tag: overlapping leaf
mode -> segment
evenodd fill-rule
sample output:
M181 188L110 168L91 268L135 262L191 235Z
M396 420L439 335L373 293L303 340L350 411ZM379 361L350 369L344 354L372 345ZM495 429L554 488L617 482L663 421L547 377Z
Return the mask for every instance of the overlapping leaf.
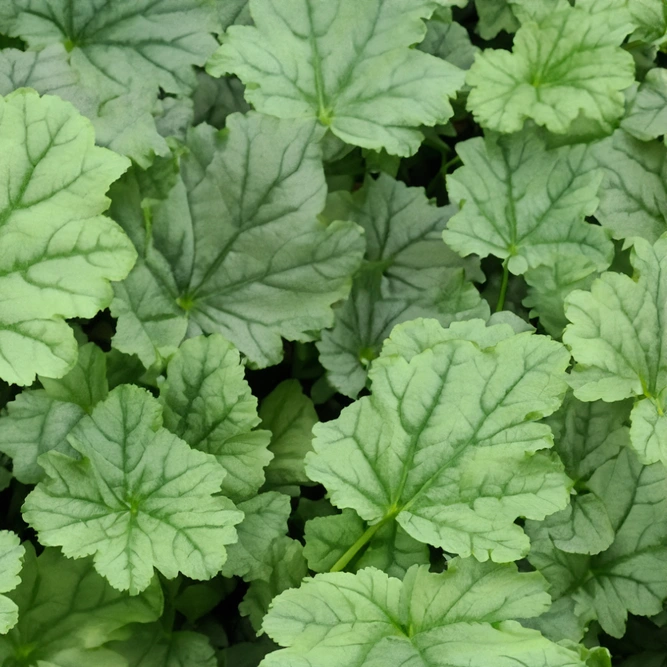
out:
M325 4L314 0L249 0L255 26L233 26L227 30L220 48L209 61L207 70L216 76L234 72L246 85L246 98L258 111L284 118L316 118L345 142L376 150L383 148L392 154L407 155L415 153L423 136L417 128L446 122L453 113L449 100L463 84L463 73L450 63L410 48L423 39L425 31L423 20L429 17L440 2L436 0L369 0L361 4L353 0L333 0Z
M576 652L551 642L535 631L523 628L513 619L519 616L531 617L540 614L550 603L544 580L536 573L518 573L514 565L481 564L472 559L450 561L448 570L441 574L430 573L427 567L412 567L402 582L374 568L367 568L356 574L345 573L321 574L306 582L298 589L285 592L276 599L264 622L264 630L285 649L268 655L261 667L282 667L288 664L308 664L320 667L360 667L368 665L412 665L418 667L510 667L519 664L535 667L583 667L584 663Z
M238 351L219 334L208 337L201 336L185 341L170 361L167 368L167 382L163 385L160 396L164 407L164 421L166 427L193 447L214 456L226 472L221 489L224 494L235 501L246 500L253 497L264 482L264 469L272 457L268 449L270 432L263 430L252 430L261 422L257 412L257 401L246 382Z
M510 137L491 134L484 139L476 138L457 144L457 151L464 164L447 178L449 197L462 208L450 221L443 236L447 244L464 256L475 253L483 257L492 254L508 261L511 273L519 274L543 264L552 265L560 253L587 257L600 271L610 265L614 248L603 230L584 221L585 216L593 214L598 206L597 192L602 174L592 166L583 145L569 146L548 150L541 135L533 129L527 129Z
M110 220L100 215L109 205L105 193L109 186L128 166L127 160L105 149L95 147L92 127L70 104L52 96L39 97L36 93L24 89L0 99L0 151L4 157L0 171L0 244L3 250L0 260L0 377L16 384L30 384L37 373L50 377L62 377L76 362L77 345L64 317L90 317L110 303L112 294L108 280L120 280L126 276L135 261L136 254L124 233Z
M92 559L71 560L65 557L56 549L46 549L36 558L33 547L27 549L21 584L10 595L19 609L19 623L4 637L0 637L0 660L5 664L19 664L27 667L49 665L72 667L79 665L99 665L103 667L121 667L126 663L102 646L119 631L134 623L149 623L156 620L162 612L163 600L161 588L156 577L145 591L135 596L117 591L94 570Z
M141 258L127 280L117 286L112 312L119 318L114 347L138 355L147 367L174 351L185 335L219 332L229 339L256 365L264 366L278 362L282 355L282 338L312 340L313 332L333 323L331 304L348 294L351 275L360 262L363 244L358 227L350 222L319 223L316 218L324 206L326 190L315 123L281 120L250 113L246 116L234 115L227 118L227 132L221 136L204 124L189 133L187 154L181 159L181 177L167 199L142 210L139 186L128 181L114 191L115 201L112 213L137 245ZM145 234L144 215L150 218L149 234Z
M418 320L397 327L371 370L372 394L344 409L339 419L315 426L314 453L308 455L306 470L311 479L325 484L333 503L341 508L351 508L377 529L395 519L414 539L466 556L499 561L515 560L526 554L529 544L520 527L512 523L519 515L539 519L566 506L569 485L558 459L541 450L552 445L550 428L534 421L557 410L565 390L564 372L570 356L560 343L526 333L516 335L508 324L487 327L478 319L442 329L434 320Z
M565 597L575 602L569 608L580 628L580 638L590 620L597 620L605 632L615 637L623 636L628 613L639 615L653 615L660 612L667 593L667 481L663 465L642 466L629 448L624 447L617 455L600 466L587 485L601 499L614 531L614 538L610 547L598 555L590 556L560 551L549 536L547 526L530 521L526 527L531 539L530 561L551 583L550 593L556 601Z
M61 547L67 556L75 558L93 555L95 567L114 587L135 594L149 587L154 567L172 579L179 571L195 579L208 579L218 573L226 559L225 545L235 542L237 537L234 527L244 517L226 497L218 495L225 472L212 456L192 449L161 426L161 405L145 391L129 384L116 389L72 430L68 442L83 457L77 460L57 452L49 452L39 459L48 476L29 495L23 507L24 517L37 530L41 544Z
M445 326L453 321L475 317L487 318L490 310L468 278L483 278L475 262L465 263L442 242L442 233L452 212L451 207L440 208L430 203L421 189L410 188L382 173L377 180L368 179L364 187L352 196L340 195L331 205L340 217L355 221L364 229L367 245L364 265L355 280L350 298L336 310L334 329L324 331L318 346L321 362L326 369L329 382L343 394L355 397L366 383L369 362L379 354L382 343L396 324L419 317L432 317Z
M467 105L478 122L489 129L509 133L521 130L525 120L531 119L555 133L566 133L577 116L589 119L609 130L624 111L623 91L634 82L634 63L631 55L619 47L633 26L625 0L579 0L573 8L566 2L561 2L552 10L538 12L534 20L527 20L517 31L512 52L488 49L478 56L466 79L472 88Z
M571 383L578 398L585 401L599 400L616 401L631 397L638 399L631 413L631 443L643 463L667 461L667 418L665 414L667 394L667 328L665 324L665 304L667 300L667 234L652 245L642 238L635 239L633 259L637 280L619 273L605 273L593 283L590 291L575 291L566 298L566 314L571 323L566 329L563 339L570 348L577 363L571 377Z

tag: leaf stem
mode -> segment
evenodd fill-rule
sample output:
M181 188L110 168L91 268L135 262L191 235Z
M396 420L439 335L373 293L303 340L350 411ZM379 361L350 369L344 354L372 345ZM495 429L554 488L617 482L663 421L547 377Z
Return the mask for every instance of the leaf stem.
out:
M503 262L503 274L501 286L497 304L495 312L501 312L504 308L509 278L508 259Z
M330 570L330 572L338 572L343 570L357 554L373 537L381 527L394 518L393 513L386 516L378 523L368 527L366 530L355 542L335 563Z

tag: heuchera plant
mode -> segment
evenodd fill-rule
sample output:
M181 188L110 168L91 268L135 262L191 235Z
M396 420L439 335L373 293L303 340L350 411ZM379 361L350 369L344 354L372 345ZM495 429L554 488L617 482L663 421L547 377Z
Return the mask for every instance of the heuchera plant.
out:
M667 654L667 2L659 0L0 0L0 667L612 667L665 667Z

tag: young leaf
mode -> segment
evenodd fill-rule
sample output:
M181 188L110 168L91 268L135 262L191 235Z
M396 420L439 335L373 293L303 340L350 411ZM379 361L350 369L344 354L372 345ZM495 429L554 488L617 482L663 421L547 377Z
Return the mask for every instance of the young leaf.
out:
M76 458L76 451L67 443L67 436L77 423L101 400L107 397L106 359L103 351L91 342L80 347L78 358L73 370L60 379L39 378L45 390L25 390L7 405L7 415L3 417L0 432L0 451L12 458L14 477L24 484L37 484L44 476L44 471L38 462L39 456L48 451L57 451Z
M585 401L616 401L635 396L639 399L631 413L631 443L643 464L667 460L667 419L665 415L667 392L667 329L664 324L664 305L667 299L667 235L663 235L652 247L645 239L635 238L633 261L637 280L618 273L605 273L593 283L591 291L573 291L566 299L566 314L571 323L565 330L563 340L571 349L577 364L571 376L571 383L578 399Z
M252 113L245 116L234 114L227 119L227 129L222 135L203 124L188 133L187 153L181 158L181 178L164 202L158 202L142 212L140 195L128 207L122 203L112 212L134 241L142 256L132 274L119 286L111 310L119 319L113 346L127 353L136 353L148 367L179 345L185 334L221 332L258 366L277 364L283 353L281 336L293 340L311 340L314 332L333 323L331 304L348 294L351 275L360 262L363 242L357 225L347 222L319 223L316 218L324 206L326 187L314 122L280 120ZM149 216L151 234L145 234L144 215ZM126 190L117 191L125 202Z
M422 40L425 32L423 20L432 14L440 0L369 0L361 4L353 0L333 0L325 4L314 0L250 0L249 6L256 26L233 26L227 30L223 44L208 62L207 69L214 77L233 72L246 84L246 98L258 111L284 118L315 118L346 143L404 156L415 154L423 137L418 128L446 122L454 113L448 99L463 85L464 74L456 66L410 47Z
M618 47L633 27L626 6L626 0L579 0L574 8L564 1L555 9L524 23L516 33L513 52L489 49L478 55L466 79L472 87L468 100L468 108L480 124L490 129L507 133L519 131L527 118L555 133L566 133L577 116L596 121L603 128L611 130L615 121L623 114L624 102L622 91L634 82L634 62L631 54Z
M21 583L10 595L19 609L19 623L4 637L0 637L0 659L8 660L5 664L33 666L51 665L69 667L88 665L107 667L107 660L112 660L107 651L98 649L115 636L117 632L133 623L149 623L156 620L162 612L163 601L162 592L157 577L140 595L130 596L114 589L95 570L91 559L72 560L65 557L56 549L46 549L36 558L33 547L28 547ZM115 667L122 662L108 662Z
M615 238L628 238L640 236L653 243L667 230L667 147L660 141L642 142L621 129L592 147L591 152L604 174L600 192L600 204L596 217L602 225L610 229Z
M11 383L30 384L37 373L50 377L62 377L76 362L77 345L63 317L90 317L110 303L112 294L108 280L120 280L127 275L137 256L125 234L110 220L100 215L109 203L104 193L129 165L127 160L105 149L95 147L92 127L70 104L51 96L40 97L26 88L0 99L0 151L5 157L3 163L5 188L0 197L0 244L3 248L0 264L0 377Z
M493 39L502 31L509 33L514 33L519 27L519 23L512 9L512 5L510 0L474 0L475 7L479 18L477 25L476 30L483 39L488 40Z
M94 554L95 568L116 588L137 594L150 585L154 567L171 579L179 572L196 579L207 579L219 572L226 558L225 546L237 540L234 526L244 517L227 498L218 495L225 472L212 456L189 448L185 443L162 427L161 405L144 390L130 385L123 385L116 389L71 431L68 442L83 458L76 460L57 452L49 452L39 459L48 476L29 495L23 507L24 518L38 531L40 543L49 546L61 546L66 555L75 559Z
M244 369L238 351L220 335L215 334L209 337L199 336L184 342L168 364L166 381L161 390L160 399L164 406L164 422L166 427L194 448L215 456L226 472L221 489L224 494L236 502L253 497L264 482L264 469L273 456L268 450L270 434L267 430L252 430L261 422L257 412L257 402L244 377Z
M551 265L560 253L586 257L600 270L608 268L613 256L613 246L606 233L599 227L586 223L584 217L594 213L598 204L597 194L602 174L590 165L585 145L576 145L547 150L544 139L535 129L528 129L509 137L490 133L485 139L476 138L457 144L457 151L464 164L447 178L449 197L462 208L450 221L443 235L445 242L465 257L473 252L483 257L492 254L508 261L511 273L520 274L541 264Z
M365 186L352 197L338 196L334 212L342 217L357 222L364 230L367 244L364 264L356 277L350 298L335 311L336 319L333 329L324 331L317 346L330 383L344 395L355 397L366 385L369 362L378 356L383 342L396 324L420 317L436 318L444 327L456 320L489 316L489 308L467 277L482 278L477 262L464 262L443 243L441 235L451 214L451 207L437 207L429 202L421 188L410 188L382 173L377 180L367 179Z
M563 597L572 598L575 604L573 610L583 635L583 628L592 620L597 619L604 631L617 638L623 635L628 614L653 615L661 611L663 602L667 595L667 484L664 467L658 464L643 467L629 448L623 448L616 457L603 464L592 476L589 486L603 502L615 534L613 542L607 550L595 556L589 556L564 552L558 549L550 538L546 527L535 522L527 522L526 528L531 538L530 562L544 575L551 585L550 592L555 601Z
M519 573L514 565L481 564L472 559L454 559L443 574L429 573L427 567L412 566L403 582L371 567L354 574L346 573L320 574L297 589L285 592L274 601L263 626L268 635L287 648L267 655L261 667L307 664L325 667L360 667L370 665L427 665L435 667L512 667L519 664L534 667L585 667L576 652L548 641L536 631L523 628L512 618L536 616L549 607L550 602L543 579L535 573Z
M136 77L144 82L152 82L157 97L157 86L170 93L189 93L195 85L194 65L203 65L217 44L210 32L217 30L212 4L206 0L136 0L131 3L119 3L114 0L103 0L93 3L64 0L13 0L13 19L0 25L0 29L27 42L34 51L56 42L64 43L71 53L70 59L75 65L92 66L99 72L102 81L115 83Z
M268 449L274 456L266 469L266 488L270 488L294 495L299 495L298 485L309 483L309 479L305 473L304 460L307 453L312 450L312 428L319 420L311 399L305 395L298 380L292 379L281 382L262 402L259 411L263 427L271 432L271 442Z
M240 576L249 581L260 579L268 581L273 568L269 565L274 542L287 534L287 523L291 510L289 496L275 492L261 494L247 501L239 503L238 507L245 515L243 521L237 526L238 542L227 547L228 557L222 569L222 574L227 577Z
M667 33L667 12L663 0L628 0L628 8L635 26L635 30L630 39L642 41L649 43L659 43L663 42Z
M486 328L480 319L443 329L431 319L397 326L389 340L393 343L371 367L372 396L362 398L343 410L338 419L315 426L314 452L306 458L306 470L310 478L325 485L335 506L354 509L370 525L369 536L394 519L415 539L462 555L500 562L521 558L528 551L528 540L514 520L520 515L540 519L566 506L569 484L556 457L540 450L552 444L550 428L534 421L557 410L566 388L564 372L570 356L561 344L529 333L515 335L507 324ZM431 338L426 345L418 341L427 323ZM404 347L400 338L410 341Z
M23 566L25 550L16 534L2 530L0 534L0 593L6 593L16 588L20 583L21 579L19 575ZM19 609L13 600L4 595L0 595L0 635L7 633L17 622Z
M464 70L469 69L473 62L478 49L472 43L465 27L456 22L439 20L435 17L427 22L427 33L419 47L424 52L445 60Z
M270 574L267 580L261 579L254 580L250 585L239 608L241 615L248 617L254 629L260 634L263 619L275 597L285 590L298 586L308 573L308 569L303 554L303 548L300 543L287 537L283 537L273 541L269 550L263 553L265 565Z

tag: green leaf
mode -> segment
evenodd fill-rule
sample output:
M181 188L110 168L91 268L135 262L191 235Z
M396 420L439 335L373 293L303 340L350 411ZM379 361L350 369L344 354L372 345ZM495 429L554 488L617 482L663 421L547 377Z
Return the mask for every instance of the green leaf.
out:
M3 530L0 534L0 593L6 593L16 588L21 582L20 574L23 564L25 549L21 544L17 535L12 532ZM7 633L17 623L19 609L11 598L0 594L0 635ZM0 642L4 641L0 637Z
M94 145L92 127L70 104L51 96L40 97L35 93L24 89L0 99L0 151L4 156L4 170L12 175L0 197L0 244L3 248L0 264L0 377L11 383L30 384L36 373L50 377L63 377L76 362L77 347L71 330L62 319L66 317L90 317L110 303L112 294L108 280L119 280L125 277L135 261L136 253L126 237L114 223L100 215L109 204L105 194L108 187L127 167L127 160Z
M585 222L584 216L594 214L598 204L596 195L602 174L590 165L585 145L569 146L548 150L541 135L532 128L521 133L508 137L490 133L485 139L476 138L457 144L457 151L464 164L447 178L449 197L462 208L450 221L443 235L445 242L463 256L476 253L482 257L492 254L508 261L511 273L520 274L541 264L552 265L558 255L566 254L587 257L600 271L609 266L613 256L613 246L606 233L599 227Z
M667 8L663 0L628 0L627 4L634 24L636 28L631 38L633 40L638 40L650 43L660 43L664 41L667 30Z
M239 606L239 610L242 616L247 616L255 630L260 634L263 619L275 597L285 590L298 586L308 573L302 545L296 541L285 536L272 542L270 550L264 554L266 567L272 572L267 580L257 579L251 583L243 600Z
M7 405L7 415L3 417L0 432L0 451L13 458L13 475L23 484L37 484L44 476L44 470L38 462L39 456L48 451L57 451L76 458L75 450L67 443L67 436L77 423L101 400L108 395L108 385L106 375L106 358L102 350L91 342L80 347L76 364L72 370L60 379L39 378L45 390L25 390Z
M529 333L515 335L508 324L486 328L480 319L443 329L431 319L397 326L371 371L372 395L362 398L343 410L338 419L315 426L314 452L306 457L306 472L312 479L325 485L334 506L353 509L376 530L394 519L415 539L462 555L500 562L521 558L528 551L528 540L514 521L519 515L539 519L566 506L569 484L556 457L540 450L552 445L550 428L534 421L555 411L562 401L569 355L561 344Z
M542 326L548 334L555 338L560 338L565 327L568 323L564 310L564 302L567 295L576 289L588 289L599 274L595 264L592 260L582 254L566 253L556 255L549 264L544 264L528 269L524 275L525 280L529 287L527 296L522 302L524 306L531 309L529 314L530 318L538 317Z
M510 0L474 0L477 13L479 19L477 25L476 30L483 39L488 40L492 39L502 31L509 33L514 33L518 29L520 24L514 14Z
M227 129L222 135L202 124L188 133L187 153L181 159L181 177L165 201L154 203L141 211L141 194L135 191L131 202L126 188L118 189L119 204L112 213L133 239L141 256L133 272L118 288L111 310L119 319L113 345L125 353L136 353L148 368L164 354L172 353L186 333L221 333L238 347L255 366L278 364L283 354L281 336L291 340L312 340L314 332L333 323L332 303L348 295L351 273L359 266L363 242L358 228L350 222L319 223L316 218L324 206L326 190L319 146L312 142L320 136L313 123L280 120L252 113L245 116L233 115L227 119ZM144 216L150 221L147 235Z
M38 52L9 49L0 52L0 95L6 95L21 87L32 87L41 94L54 94L70 102L85 116L91 120L94 126L96 143L129 157L146 168L155 156L168 154L169 148L163 137L159 134L151 111L155 103L154 92L144 86L136 85L128 90L120 85L112 87L109 82L101 83L99 75L92 67L85 77L68 63L70 57L63 45L58 43L50 45Z
M640 236L653 243L667 230L667 147L660 141L642 142L621 129L591 148L591 152L604 174L599 194L600 204L596 217L602 225L610 230L615 238L628 238Z
M667 481L664 468L659 464L643 467L629 448L623 448L616 457L603 464L592 476L589 485L593 491L603 502L615 533L614 541L606 551L594 556L565 553L557 548L549 537L545 526L535 522L527 522L526 528L531 537L530 561L547 579L551 585L550 593L555 600L564 597L572 598L576 617L582 628L595 618L605 632L617 638L624 634L627 614L652 615L661 611L663 601L667 596Z
M194 65L202 66L216 46L216 41L209 33L217 29L212 4L206 0L136 0L130 4L107 0L73 3L68 0L14 0L13 6L14 19L0 28L26 41L32 50L38 50L56 42L64 43L71 53L70 59L76 68L90 66L97 70L103 81L114 83L135 78L143 82L152 82L157 97L157 86L169 93L190 93L195 84Z
M571 349L577 364L571 376L571 383L578 399L585 401L601 400L614 401L635 396L639 399L632 411L631 443L643 464L667 460L667 418L665 414L667 391L667 331L664 325L664 305L667 298L667 234L651 245L643 239L635 239L632 260L636 275L635 280L623 274L605 273L594 282L590 291L575 291L566 298L566 314L571 323L564 332L563 340Z
M252 431L261 422L257 412L257 400L252 394L244 375L239 353L233 345L218 334L209 337L199 336L184 342L167 366L167 381L162 387L160 397L164 407L165 426L195 449L214 455L226 472L221 489L224 494L236 502L253 497L264 482L264 469L273 456L267 449L271 434L266 430Z
M214 78L204 72L198 72L198 86L193 94L194 112L194 126L204 122L219 129L224 127L226 117L235 112L246 113L250 108L244 98L245 86L235 77L228 77Z
M626 115L621 124L624 130L640 140L647 141L667 134L667 72L659 67L650 70L634 96L631 100Z
M274 456L266 469L266 487L286 492L293 491L290 495L299 495L298 486L309 482L305 469L304 459L307 453L312 450L312 428L319 420L311 399L305 395L298 380L290 379L282 382L262 401L259 411L262 426L271 432L271 442L268 449Z
M61 546L65 555L76 559L93 554L95 567L115 588L136 594L148 587L155 567L169 579L181 572L194 579L207 579L219 572L226 558L225 546L237 540L234 525L241 521L242 515L227 498L217 495L225 472L212 456L189 448L185 443L162 427L161 405L145 391L130 385L123 385L115 390L72 430L68 442L83 458L76 460L57 452L50 452L39 458L48 476L29 495L23 507L24 519L39 532L39 541L46 546Z
M438 0L370 0L361 4L353 0L336 0L326 3L309 0L250 0L249 6L256 26L233 26L227 30L223 44L208 62L207 69L214 77L233 72L246 84L246 99L258 111L284 118L316 118L346 143L405 156L415 153L423 137L418 128L446 122L453 114L449 100L463 84L463 73L455 66L410 47L423 39L425 31L423 20L429 18L438 4Z
M129 667L217 667L217 662L214 651L205 635L190 631L180 631L166 634L160 622L134 628L131 637L122 642L114 642L109 644L109 648L122 656Z
M309 568L316 572L328 572L354 543L363 536L366 527L364 522L353 510L344 510L341 514L331 516L315 518L306 523L304 555L308 561ZM389 576L403 579L408 569L413 565L429 564L430 558L428 547L412 538L394 521L385 525L374 534L362 556L352 563L352 570L357 571L366 567L375 567L386 572Z
M623 0L579 0L574 8L564 2L535 20L526 21L516 32L513 51L489 49L478 55L466 79L472 87L468 100L468 108L480 124L490 129L507 133L519 131L528 118L556 133L566 133L577 117L594 120L609 132L624 111L624 97L622 91L634 82L634 62L631 54L618 47L633 27Z
M544 580L537 573L519 573L514 565L481 564L472 559L454 559L443 574L429 573L427 567L411 567L403 582L371 567L354 574L346 573L320 574L303 584L300 589L285 592L275 600L264 623L265 632L286 649L269 654L261 664L265 667L306 664L328 667L360 667L368 665L406 665L442 667L512 667L519 664L534 667L584 667L575 652L550 642L535 631L523 628L513 620L518 615L535 616L550 606Z
M466 28L458 23L450 21L445 21L434 18L427 22L427 30L426 35L418 48L424 52L445 60L464 70L468 70L474 61L478 48L472 44Z
M289 496L276 492L267 492L239 504L238 508L245 514L243 521L237 526L238 542L227 547L228 557L222 569L222 573L224 577L241 576L246 582L258 579L269 581L273 567L270 566L273 543L287 534L287 523L291 510Z
M438 207L429 202L422 188L411 188L385 174L380 174L377 180L368 177L363 188L352 196L340 195L331 199L330 204L338 215L358 223L364 230L367 244L364 264L356 277L350 298L336 310L336 319L333 329L324 331L317 347L330 384L347 396L355 397L365 387L369 364L379 353L383 342L396 324L420 317L436 318L445 326L456 320L489 316L489 309L467 277L482 279L477 262L464 262L443 243L441 235L452 213L451 207Z
M17 664L23 666L55 665L59 667L80 667L84 665L117 666L125 663L112 660L114 656L95 650L110 640L122 629L133 623L148 623L157 619L162 611L163 599L159 581L155 577L149 587L139 595L133 596L117 591L96 573L91 559L72 560L64 557L57 549L46 549L36 558L33 547L28 547L21 583L10 595L19 608L19 623L4 637L0 637L0 661L8 660L2 664Z

